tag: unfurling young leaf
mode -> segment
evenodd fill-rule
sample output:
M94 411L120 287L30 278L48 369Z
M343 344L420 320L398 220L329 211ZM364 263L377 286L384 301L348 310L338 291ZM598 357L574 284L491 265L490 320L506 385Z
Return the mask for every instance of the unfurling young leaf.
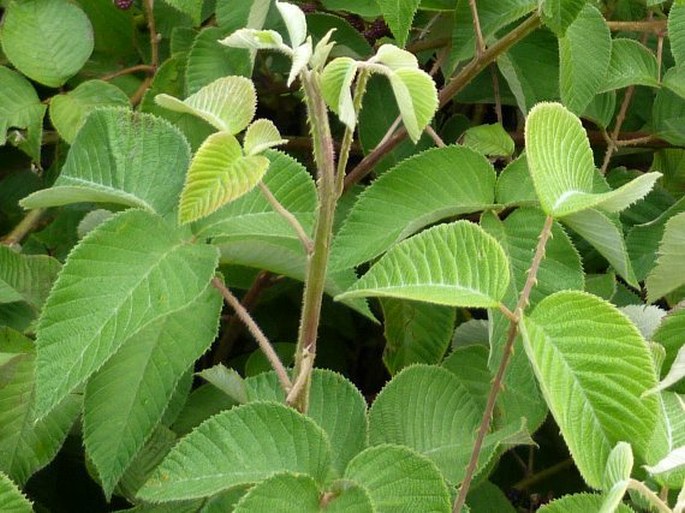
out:
M287 143L281 136L277 128L272 121L265 119L257 119L246 130L243 142L243 147L244 151L247 156L257 155L267 149Z
M357 73L358 63L354 60L348 57L342 57L333 60L325 67L321 77L322 93L324 99L331 110L337 114L341 121L348 127L353 130L356 125L356 116L351 91L351 86Z
M290 38L291 46L294 49L298 48L305 41L307 33L307 25L304 13L297 5L285 2L277 2L275 4L284 21Z

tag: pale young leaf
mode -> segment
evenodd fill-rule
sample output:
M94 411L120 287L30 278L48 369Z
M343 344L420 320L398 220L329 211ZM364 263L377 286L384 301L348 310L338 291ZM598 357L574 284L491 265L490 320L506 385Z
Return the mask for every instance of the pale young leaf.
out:
M294 49L298 48L305 40L307 32L307 25L305 15L304 13L297 5L285 2L277 2L275 4L284 21L290 38L291 46Z
M287 140L282 139L280 134L277 128L272 121L265 119L257 119L248 127L243 140L243 147L245 154L249 156L258 154L267 149L287 143Z

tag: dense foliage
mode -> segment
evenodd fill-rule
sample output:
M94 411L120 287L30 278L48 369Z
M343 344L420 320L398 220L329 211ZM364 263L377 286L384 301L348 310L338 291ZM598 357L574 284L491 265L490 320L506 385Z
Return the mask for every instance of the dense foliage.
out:
M685 143L685 2L656 0L325 0L297 4L264 0L0 0L0 214L0 512L337 512L681 512L685 510Z

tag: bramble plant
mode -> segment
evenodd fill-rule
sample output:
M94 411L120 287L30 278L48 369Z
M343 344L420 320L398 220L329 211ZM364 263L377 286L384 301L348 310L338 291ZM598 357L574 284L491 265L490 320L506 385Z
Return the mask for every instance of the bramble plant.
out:
M685 512L685 148L685 3L654 0L439 0L316 2L173 0L4 0L0 36L0 208L4 237L0 250L0 511L236 512L566 512Z

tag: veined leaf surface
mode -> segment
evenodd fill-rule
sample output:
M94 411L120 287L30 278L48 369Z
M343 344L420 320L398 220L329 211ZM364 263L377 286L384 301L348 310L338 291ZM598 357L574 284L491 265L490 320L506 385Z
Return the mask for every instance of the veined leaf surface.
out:
M631 39L618 38L612 41L611 59L605 81L602 86L601 91L607 91L624 88L633 85L640 85L654 87L659 87L658 64L655 56L648 48L639 42Z
M656 266L647 277L646 282L649 302L652 302L685 284L685 213L680 213L667 221L662 239L659 248Z
M402 1L392 0L377 0L378 5L383 15L383 19L385 20L396 39L400 47L404 47L406 43L411 25L420 3L420 0L406 0Z
M33 508L31 503L23 494L16 485L7 475L0 471L0 510L6 513L33 513Z
M15 252L5 245L0 245L0 303L7 303L19 301L25 301L38 311L45 300L62 266L56 259L43 255L23 255Z

